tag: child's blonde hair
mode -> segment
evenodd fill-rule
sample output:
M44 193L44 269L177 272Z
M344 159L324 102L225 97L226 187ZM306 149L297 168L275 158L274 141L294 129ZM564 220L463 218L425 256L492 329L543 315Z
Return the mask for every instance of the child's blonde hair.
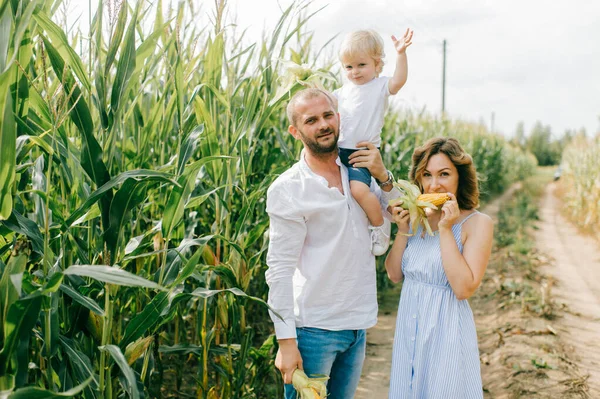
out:
M339 54L339 58L342 63L349 58L351 58L363 54L365 54L372 58L376 61L376 68L377 74L381 73L384 65L383 59L385 56L383 39L375 30L360 30L349 33L344 39Z

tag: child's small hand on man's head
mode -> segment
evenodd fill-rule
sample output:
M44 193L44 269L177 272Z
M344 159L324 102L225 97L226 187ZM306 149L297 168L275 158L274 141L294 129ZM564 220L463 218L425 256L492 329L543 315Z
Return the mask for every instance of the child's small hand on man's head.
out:
M405 52L408 46L409 47L412 43L412 41L413 31L410 29L408 27L404 35L399 39L397 39L393 34L392 37L391 37L395 47L396 51L400 54Z

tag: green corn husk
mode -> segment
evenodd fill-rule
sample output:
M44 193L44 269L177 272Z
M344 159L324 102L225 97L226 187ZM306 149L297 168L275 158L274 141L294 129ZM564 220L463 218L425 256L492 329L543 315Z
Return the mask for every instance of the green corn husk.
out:
M127 362L130 366L146 351L152 342L155 337L151 335L149 336L140 338L136 341L132 342L126 347L124 355Z
M422 225L424 230L431 236L434 235L428 222L425 210L427 208L435 210L439 209L430 202L417 200L421 193L417 185L405 180L400 179L392 184L401 192L401 196L388 202L391 207L401 202L401 207L409 211L410 217L410 222L412 229L412 234L399 233L406 236L411 236L415 235L419 225Z

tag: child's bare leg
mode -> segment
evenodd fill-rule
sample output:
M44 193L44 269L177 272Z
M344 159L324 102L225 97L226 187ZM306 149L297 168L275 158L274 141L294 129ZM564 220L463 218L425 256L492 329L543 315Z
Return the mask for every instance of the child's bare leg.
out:
M372 226L381 226L384 222L380 202L376 195L370 191L370 187L363 182L351 180L350 183L350 187L353 198L354 198L365 212Z

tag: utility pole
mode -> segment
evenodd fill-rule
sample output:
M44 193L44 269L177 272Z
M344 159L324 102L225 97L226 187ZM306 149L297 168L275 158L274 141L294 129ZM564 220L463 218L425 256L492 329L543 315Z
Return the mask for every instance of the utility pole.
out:
M443 65L442 86L442 115L445 111L445 90L446 70L446 41L444 38L443 43Z
M491 117L491 128L490 130L492 134L494 131L495 114L492 110Z

